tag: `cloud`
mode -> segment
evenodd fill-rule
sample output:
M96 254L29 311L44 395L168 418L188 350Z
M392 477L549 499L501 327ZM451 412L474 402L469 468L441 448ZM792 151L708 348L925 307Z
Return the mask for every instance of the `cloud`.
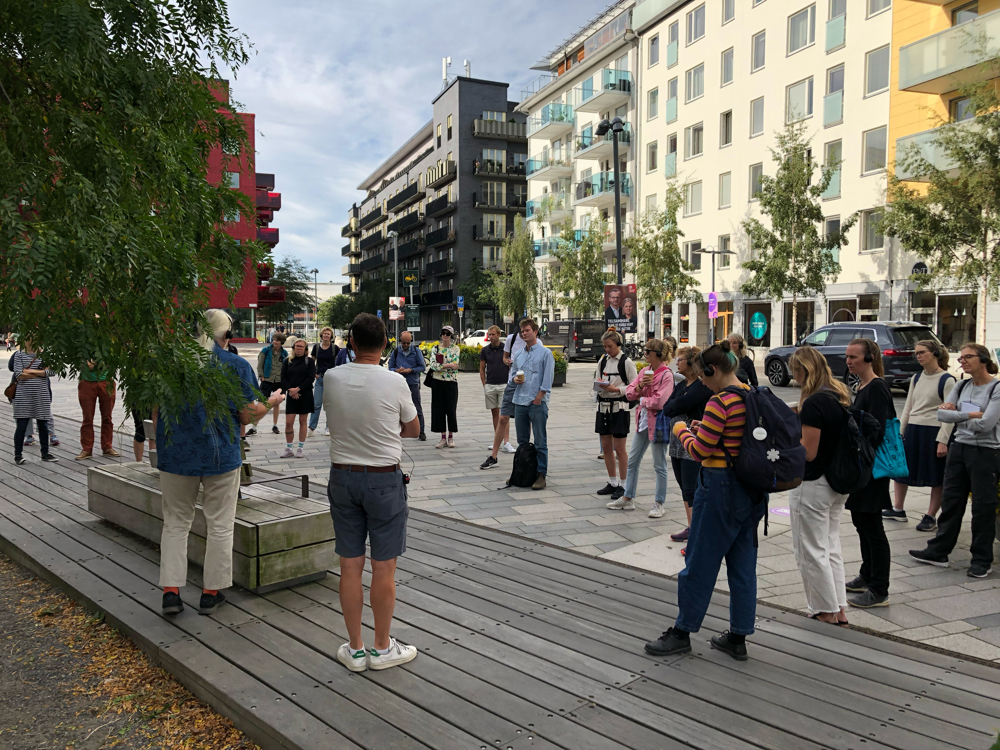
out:
M278 4L261 0L237 0L229 5L232 23L249 38L254 47L249 64L232 79L232 95L256 116L257 170L274 173L283 202L273 224L282 230L276 255L297 255L307 266L319 268L321 281L342 279L341 231L348 208L364 197L355 187L431 117L431 101L441 89L441 57L452 56L452 75L462 73L462 60L471 59L473 77L511 82L510 99L517 100L521 86L538 75L530 66L608 5L609 0L584 0L549 4L524 0L489 1L425 0L410 3L393 0L329 1L291 0Z

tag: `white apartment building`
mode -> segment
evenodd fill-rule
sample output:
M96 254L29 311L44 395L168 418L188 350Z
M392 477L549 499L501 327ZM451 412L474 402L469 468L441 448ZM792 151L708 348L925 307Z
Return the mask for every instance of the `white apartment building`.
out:
M543 288L550 268L557 261L553 253L566 218L572 218L576 241L603 216L608 222L608 233L603 244L606 271L614 272L616 251L614 218L615 190L612 136L598 137L596 133L600 121L620 117L627 125L619 137L619 161L622 234L626 237L635 213L636 169L638 149L635 127L639 97L638 67L639 41L631 28L631 11L635 0L619 0L548 54L532 68L544 72L522 90L517 111L528 115L528 195L527 218L531 220L535 243L536 265ZM561 320L569 317L568 311L550 302L541 319Z

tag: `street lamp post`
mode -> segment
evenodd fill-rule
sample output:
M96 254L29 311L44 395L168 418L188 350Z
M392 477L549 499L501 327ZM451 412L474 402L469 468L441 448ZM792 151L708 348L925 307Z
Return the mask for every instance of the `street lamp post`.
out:
M394 295L398 300L399 294L398 254L398 234L395 230L389 233L393 241L394 271ZM396 344L398 347L400 333L399 328L400 321L396 318L395 322L395 336ZM391 317L391 305L389 305L389 312Z
M715 293L715 277L716 263L715 256L734 255L732 251L719 249L715 246L706 246L697 251L698 254L710 256L711 270L711 293ZM715 318L709 318L710 328L710 334L709 345L715 344Z
M610 130L612 134L614 173L616 248L617 284L623 284L623 264L621 218L621 205L620 172L618 139L620 133L624 132L624 123L620 117L616 117L612 120L602 120L597 129L596 133L597 137L604 137Z
M319 270L315 268L310 271L314 276L314 329L318 329L318 274ZM318 334L317 339L318 341Z

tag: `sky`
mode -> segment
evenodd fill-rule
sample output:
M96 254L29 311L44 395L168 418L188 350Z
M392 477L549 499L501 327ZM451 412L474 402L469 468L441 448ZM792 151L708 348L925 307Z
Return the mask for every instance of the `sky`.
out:
M318 281L344 281L341 232L349 208L365 196L355 187L431 118L431 101L441 89L441 57L452 57L451 75L463 74L463 60L470 59L472 77L509 82L508 99L518 101L521 87L540 74L529 67L609 5L612 0L563 0L549 3L526 0L284 0L280 3L255 0L230 0L231 23L248 37L252 46L250 62L234 76L230 75L232 96L248 112L256 113L256 171L275 174L276 190L282 193L282 206L271 225L281 229L275 257L296 256L309 268L319 268Z

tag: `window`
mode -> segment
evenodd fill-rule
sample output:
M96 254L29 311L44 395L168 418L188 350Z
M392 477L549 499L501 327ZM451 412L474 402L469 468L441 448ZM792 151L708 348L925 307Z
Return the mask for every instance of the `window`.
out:
M719 179L719 208L727 208L731 206L731 172L720 174Z
M761 192L762 188L763 164L759 163L750 166L749 173L749 193L751 201L758 200L757 196Z
M649 91L647 97L647 119L655 119L658 115L658 88Z
M786 123L791 123L813 116L813 79L811 78L793 84L786 89Z
M733 72L734 48L730 48L722 53L721 66L721 86L730 85L733 81L734 70Z
M725 24L733 20L735 16L735 0L723 0L723 18L722 23Z
M652 172L657 169L658 161L658 143L655 141L647 145L647 155L646 172Z
M704 64L700 64L686 72L686 102L690 102L704 96Z
M815 4L790 16L788 20L787 51L790 55L815 43Z
M840 231L841 222L839 216L833 216L824 218L823 232L825 237L831 237L837 235ZM839 248L834 247L832 250L834 261L839 263Z
M453 134L453 128L452 124L453 120L452 115L448 115L447 120L447 139L451 141Z
M847 0L829 0L829 18L832 19L837 18L846 14L847 4Z
M691 216L700 214L702 211L702 181L689 183L684 186L685 193L684 212L684 216Z
M840 140L836 140L825 144L824 149L824 168L834 169L834 173L822 197L826 199L838 198L841 194L841 183L840 176L841 172L842 144Z
M765 64L766 38L766 32L763 31L753 36L752 41L752 50L751 73L755 72L763 68Z
M877 252L882 250L884 245L884 237L879 231L878 226L882 219L882 213L878 208L861 212L861 252Z
M976 116L971 100L967 97L961 97L951 101L949 105L950 114L952 122L958 122L970 119Z
M506 113L498 111L483 111L482 116L482 120L492 120L502 122L506 122Z
M843 91L844 87L845 73L844 65L840 65L827 70L827 94L831 94Z
M720 148L728 146L732 144L733 128L733 114L731 110L721 114L720 119Z
M442 125L438 123L436 131L436 144L439 149L442 145Z
M693 268L696 272L701 269L701 262L702 258L700 251L702 247L700 240L684 242L684 258Z
M703 4L687 14L687 44L689 45L705 36L705 5Z
M656 211L657 207L657 194L653 194L646 197L645 204L645 210L647 214L651 214Z
M891 0L868 0L867 4L868 8L868 17L872 16L888 9L891 7Z
M685 160L703 155L704 150L704 127L702 122L685 129Z
M648 66L651 67L657 64L659 59L659 36L655 35L649 40L648 49Z
M227 187L236 189L240 188L240 172L224 172L224 186Z
M676 99L678 95L679 80L676 77L669 80L667 86L667 99Z
M224 217L226 222L233 223L239 223L241 220L241 215L239 210L231 213L226 213Z
M887 151L887 128L883 126L863 133L863 154L864 164L863 175L886 169Z
M762 97L751 102L750 133L751 137L760 136L764 131L764 98Z
M975 20L978 16L978 2L971 2L952 11L952 25L955 26Z
M729 234L718 237L718 250L720 251L720 255L718 255L718 269L726 269L731 267L731 255L726 254L730 252L731 242Z
M866 58L865 89L865 95L867 96L882 92L888 89L889 83L890 47L887 45L867 53Z

